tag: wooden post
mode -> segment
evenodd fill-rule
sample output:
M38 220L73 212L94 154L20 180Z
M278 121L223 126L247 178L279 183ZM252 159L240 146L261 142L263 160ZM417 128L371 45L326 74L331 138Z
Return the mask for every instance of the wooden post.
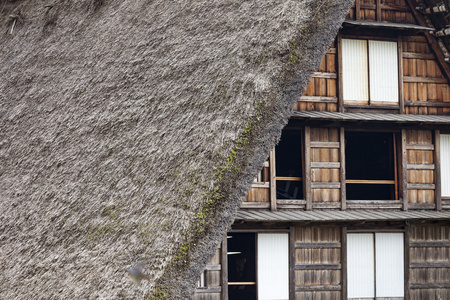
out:
M399 110L400 114L404 114L404 102L403 81L403 59L402 55L403 55L402 41L402 37L398 35L397 47L398 45L398 88L399 106Z
M382 21L381 10L381 0L376 0L376 16L377 22L381 22Z
M338 72L338 96L339 112L344 112L345 110L344 106L343 93L343 83L342 56L342 38L341 34L338 34L337 39L337 48L338 66L337 64Z
M401 154L402 152L401 159L401 175L402 173L401 180L402 193L403 203L403 210L408 210L408 203L407 182L407 160L406 139L406 130L402 128L401 133Z
M275 148L273 148L273 149L270 153L269 157L270 163L269 161L270 167L270 208L272 211L276 211L277 209L276 196L276 175Z
M355 5L355 18L356 20L360 20L361 19L360 6L360 0L356 0Z
M290 226L289 241L289 299L295 299L295 228L294 226Z
M305 171L304 186L304 191L306 203L306 210L311 210L312 206L311 192L311 158L310 137L310 128L309 126L305 126L305 138L304 136L305 144L304 142L305 148L305 168L304 166Z
M341 127L340 130L340 181L341 187L340 191L341 205L341 210L346 210L346 183L345 162L345 131L344 127Z
M227 234L225 234L222 241L221 250L221 280L222 300L228 300L228 272L227 245Z
M347 227L342 227L341 232L341 283L342 295L342 299L347 299Z
M440 211L441 209L442 211L441 190L441 180L440 159L440 130L435 130L434 133L434 138L435 144L434 142L435 147L434 152L435 176L435 196L436 210Z
M405 286L404 295L404 299L410 299L410 281L409 277L410 273L409 267L410 269L410 231L411 227L409 226L408 222L406 222L404 238L404 288Z

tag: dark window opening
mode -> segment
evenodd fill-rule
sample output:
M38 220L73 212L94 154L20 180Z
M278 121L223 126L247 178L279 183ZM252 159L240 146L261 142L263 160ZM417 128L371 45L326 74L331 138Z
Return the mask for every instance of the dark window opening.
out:
M282 134L281 139L275 149L276 169L276 189L277 199L303 199L302 165L302 153L301 131L285 130Z
M256 273L255 244L256 242L254 233L228 233L227 238L227 245L228 251L227 250L228 261L228 291L230 300L256 300Z
M346 146L345 150L346 162L346 191L348 200L393 200L397 198L396 191L396 178L395 174L396 170L395 151L395 134L391 133L359 132L346 132Z

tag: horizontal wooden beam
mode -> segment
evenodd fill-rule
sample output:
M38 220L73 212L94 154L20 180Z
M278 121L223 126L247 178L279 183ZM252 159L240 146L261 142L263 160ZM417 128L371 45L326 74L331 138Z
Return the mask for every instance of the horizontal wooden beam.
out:
M340 182L311 182L311 188L314 189L339 189L340 187Z
M341 289L341 285L306 285L300 286L296 285L295 287L295 291L297 292L308 291L340 291Z
M403 52L402 55L403 58L418 59L424 59L431 60L435 59L435 58L434 54L429 53L429 54L422 53L408 52Z
M430 151L434 150L434 145L432 144L406 144L406 149L409 150L430 150Z
M341 268L341 264L295 264L295 270L340 270Z
M443 84L447 83L447 79L446 78L432 77L419 77L407 76L403 76L403 82L406 83L428 83Z
M240 208L253 209L262 209L271 207L269 202L242 202Z
M311 142L310 145L311 148L340 148L340 143L338 142L323 142L313 141L315 142Z
M337 78L337 74L336 73L326 72L314 72L312 76L312 77L317 78L336 79Z
M395 180L358 180L348 179L344 182L346 182L346 184L395 184Z
M270 188L270 186L269 182L253 182L251 188Z
M256 282L228 282L228 285L256 285Z
M407 185L407 189L410 190L434 190L435 188L435 184L418 184L408 183Z
M209 286L211 287L201 288L197 288L195 291L195 293L221 293L221 286Z
M330 103L337 103L338 100L337 97L333 97L315 96L301 96L299 100L299 101L308 102L313 102Z
M404 101L405 105L405 106L420 107L450 107L450 102L434 101Z
M410 268L450 268L450 262L448 261L441 261L437 262L435 261L433 262L420 262L410 263Z
M295 248L298 249L302 249L319 248L317 249L326 248L341 248L341 243L337 242L317 242L313 243L307 242L296 242L295 244Z
M340 162L311 162L311 168L328 169L339 169L340 167Z
M205 270L210 271L219 271L221 270L221 266L220 264L216 264L214 265L206 265L206 266Z
M312 205L313 208L318 209L334 209L342 207L340 202L313 202Z
M414 241L410 242L410 247L450 247L450 241L446 240L442 240L440 241Z
M277 176L276 179L278 181L302 181L302 177L289 177Z
M407 164L407 169L410 170L433 170L435 169L435 165L433 164Z
M413 289L429 289L446 288L450 288L450 282L432 282L428 283L410 283L410 288Z

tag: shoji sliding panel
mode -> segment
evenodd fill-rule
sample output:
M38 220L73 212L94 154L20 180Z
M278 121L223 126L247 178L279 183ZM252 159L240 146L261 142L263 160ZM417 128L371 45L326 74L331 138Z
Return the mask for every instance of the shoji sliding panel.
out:
M257 263L258 297L259 300L279 300L289 299L289 244L288 233L284 234L258 234L258 251Z
M450 197L450 134L441 134L440 137L440 149L441 171L441 183L442 191L441 193L442 197Z
M375 233L376 247L376 297L404 297L404 271L403 246L404 244L403 233Z
M365 40L342 39L342 48L343 92L344 101L349 101L368 104L369 95L368 88L368 70L367 47L367 41Z
M348 298L362 298L373 297L375 296L374 285L374 239L373 234L347 234L347 274Z
M370 100L372 104L379 102L381 103L386 102L398 102L398 61L397 44L396 42L376 41L369 41L369 60Z

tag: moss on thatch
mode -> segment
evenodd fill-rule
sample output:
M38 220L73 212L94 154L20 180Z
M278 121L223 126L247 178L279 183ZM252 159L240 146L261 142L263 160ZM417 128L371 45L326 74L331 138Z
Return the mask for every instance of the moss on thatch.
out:
M278 139L291 111L294 102L301 94L334 36L351 3L347 0L208 1L128 1L108 0L42 1L20 0L1 2L0 91L0 205L0 285L0 299L29 299L41 294L43 298L121 298L178 299L188 297L193 290L196 279L233 221L234 215L255 174ZM142 279L137 285L129 279L128 270L138 264L142 267Z

